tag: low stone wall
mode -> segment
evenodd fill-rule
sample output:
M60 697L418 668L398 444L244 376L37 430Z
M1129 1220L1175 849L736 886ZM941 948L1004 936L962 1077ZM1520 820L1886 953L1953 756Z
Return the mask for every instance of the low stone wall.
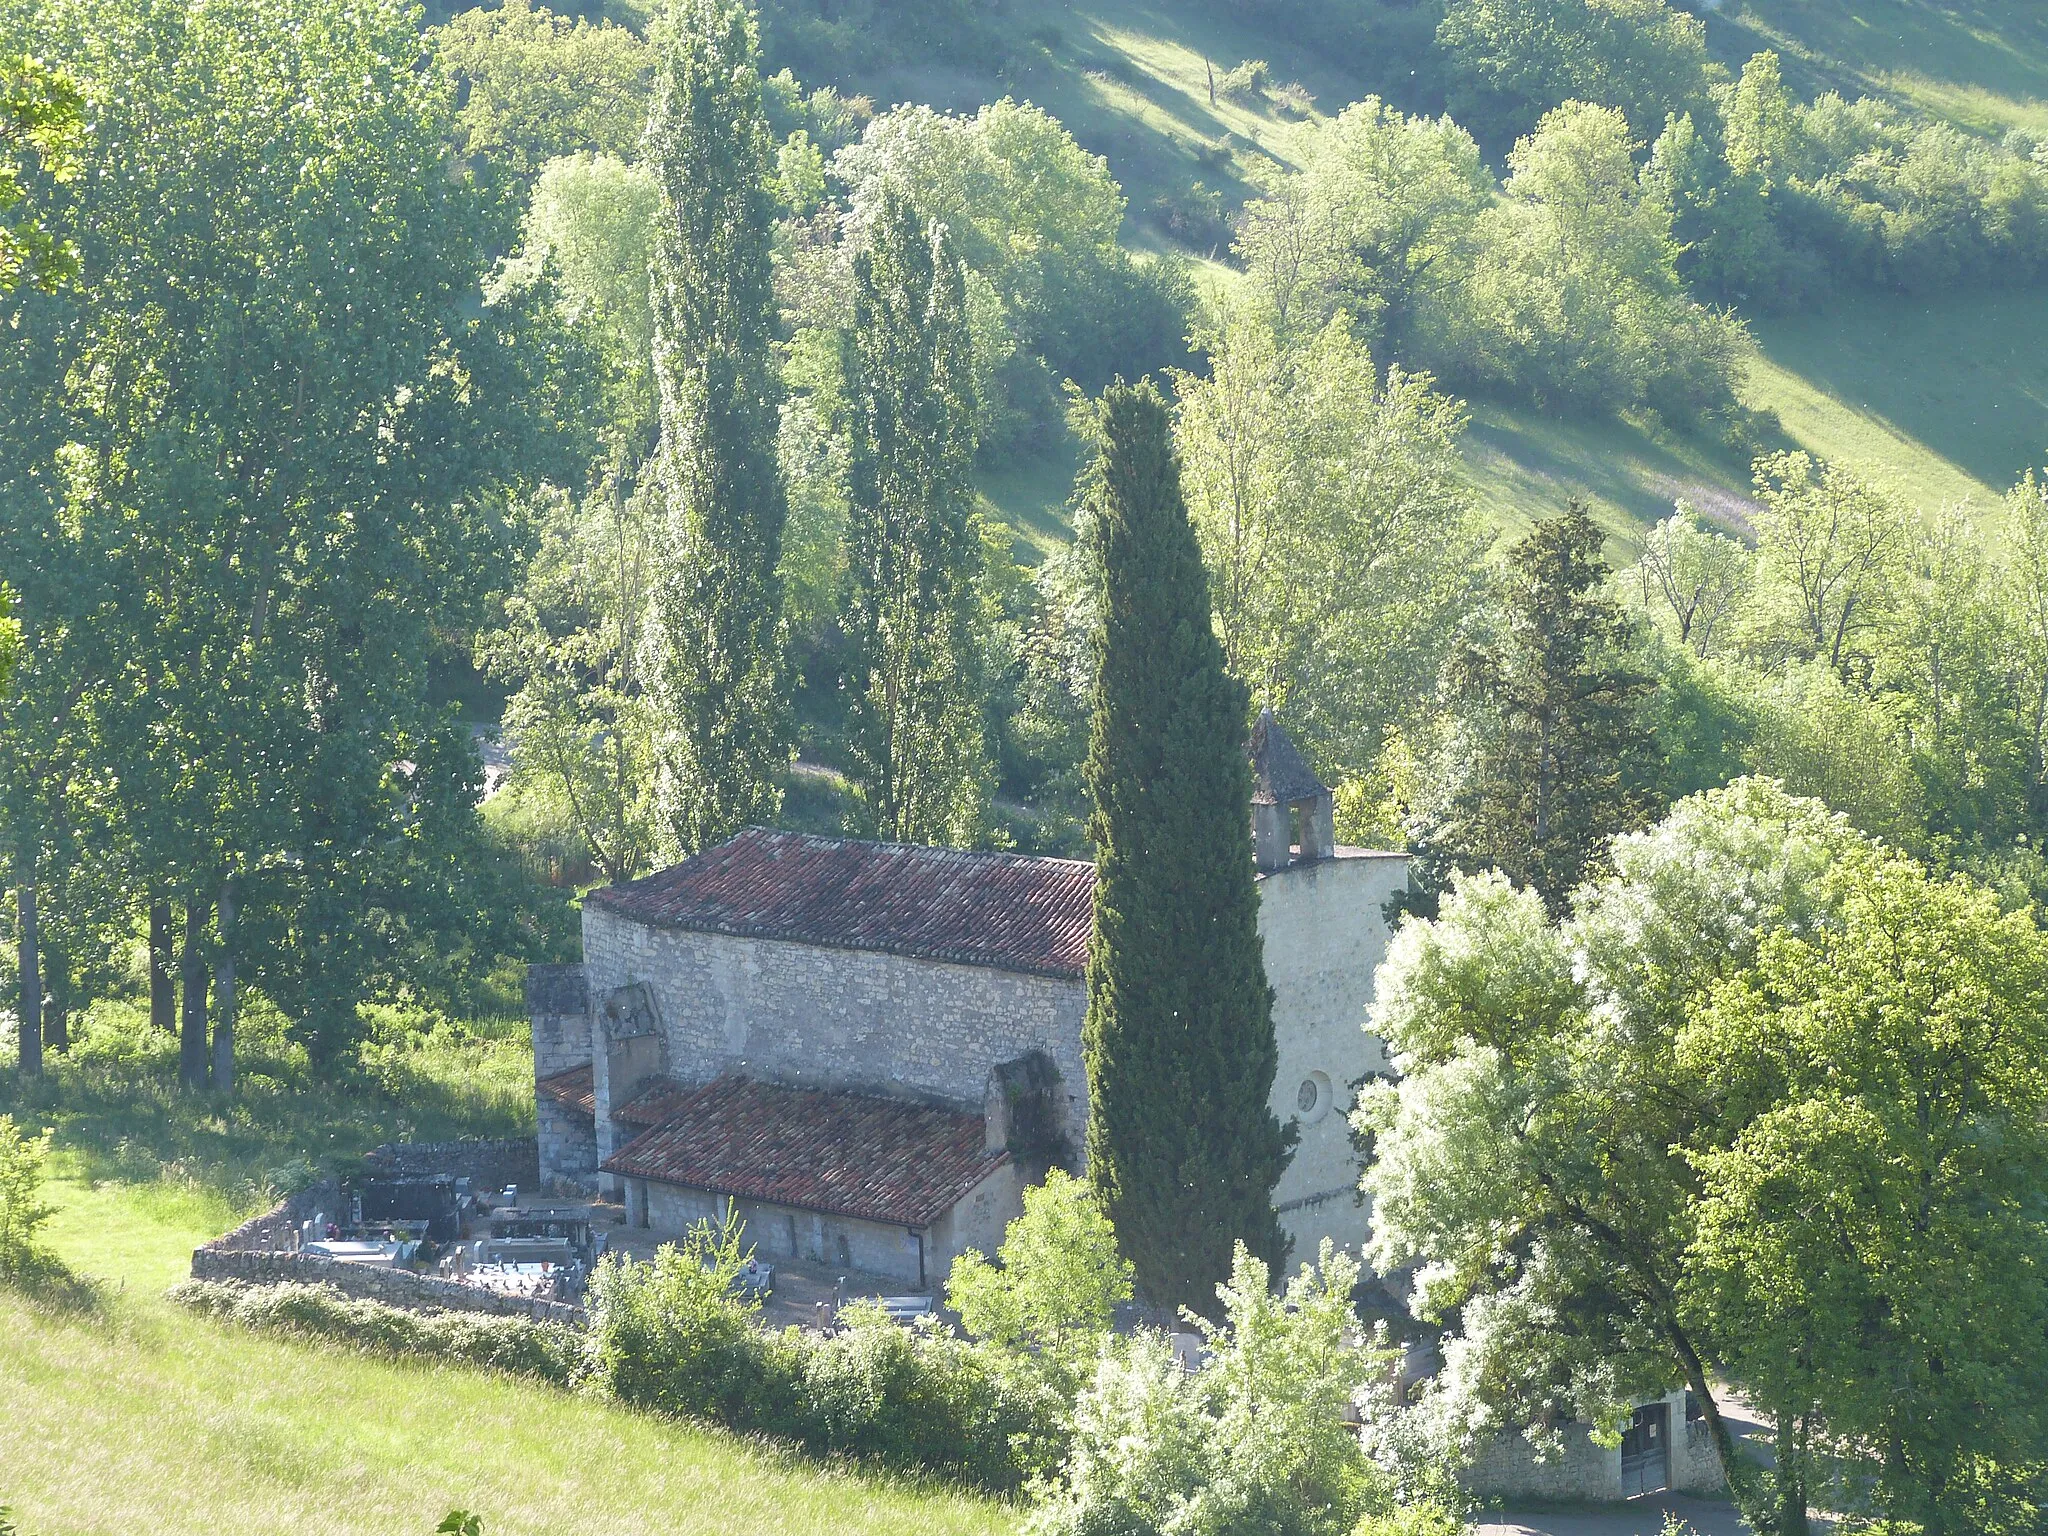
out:
M433 1276L339 1262L319 1254L222 1250L209 1245L194 1251L191 1278L203 1280L231 1280L260 1285L293 1284L328 1284L349 1295L412 1311L464 1311L528 1318L580 1327L587 1323L587 1313L580 1307L554 1301L505 1295Z
M339 1209L341 1194L339 1183L331 1179L317 1183L286 1198L268 1210L250 1219L234 1230L206 1244L201 1251L220 1252L262 1252L284 1250L290 1248L291 1234L306 1221L323 1212L333 1219Z
M234 1280L263 1285L295 1283L330 1284L347 1294L414 1311L457 1310L516 1316L580 1326L587 1320L584 1309L564 1303L505 1295L433 1276L340 1262L323 1255L291 1252L292 1232L319 1213L339 1220L342 1188L331 1178L309 1186L194 1251L190 1273L195 1280ZM364 1159L375 1172L386 1177L418 1178L444 1174L473 1179L482 1190L514 1185L533 1189L538 1183L537 1142L532 1138L382 1145Z
M475 1139L433 1143L399 1143L382 1145L366 1156L365 1165L384 1177L421 1178L443 1175L470 1178L481 1192L516 1184L523 1190L539 1188L539 1156L535 1137L496 1140Z

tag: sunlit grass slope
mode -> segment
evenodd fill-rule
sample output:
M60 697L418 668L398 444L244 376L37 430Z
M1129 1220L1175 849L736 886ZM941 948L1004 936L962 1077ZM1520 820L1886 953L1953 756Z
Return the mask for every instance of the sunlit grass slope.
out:
M1855 94L1888 94L1978 131L1998 132L2017 124L2048 132L2048 7L2035 0L1739 0L1716 6L1693 6L1707 18L1709 46L1734 66L1762 47L1779 51L1795 84L1809 94L1825 88Z
M1004 1531L1015 1525L1013 1510L964 1496L915 1490L817 1468L722 1435L687 1430L547 1388L468 1369L424 1368L232 1331L131 1295L89 1321L48 1315L0 1298L0 1495L35 1536L217 1536L223 1532L388 1536L428 1532L451 1505L478 1511L490 1536L531 1536L572 1530L592 1536L727 1536L734 1531L932 1536Z
M887 103L912 99L965 110L1009 92L1059 114L1086 147L1107 157L1131 199L1127 238L1141 248L1170 247L1156 209L1198 180L1233 203L1252 193L1263 170L1289 166L1302 128L1271 106L1209 101L1208 76L1251 56L1268 60L1275 81L1301 81L1325 115L1371 91L1413 105L1424 7L1363 4L1391 44L1364 57L1336 57L1220 15L1215 7L1153 0L1015 0L991 16L1016 47L1002 75L917 60L837 83ZM1862 292L1839 297L1812 313L1753 320L1760 348L1744 397L1779 414L1791 442L1886 481L1927 507L1965 498L1987 506L2028 466L2048 456L2048 293L2021 290L1930 301ZM1733 65L1764 46L1780 50L1798 89L1885 94L1983 133L2023 124L2048 134L2048 3L2021 0L1728 0L1690 7L1707 18L1711 48ZM1580 495L1620 540L1682 496L1705 508L1741 509L1749 492L1747 465L1717 445L1652 436L1622 423L1553 419L1519 406L1478 403L1468 453L1475 484L1502 528L1512 530ZM1031 549L1061 534L1068 465L1048 462L1017 468L982 488ZM1219 248L1190 251L1213 287Z
M188 1268L191 1248L241 1219L237 1191L169 1170L146 1182L96 1176L95 1170L142 1164L142 1153L92 1147L76 1138L107 1122L44 1106L66 1140L48 1240L69 1263L106 1281L106 1306L95 1316L42 1312L0 1292L0 1501L32 1536L219 1536L223 1533L305 1533L309 1536L424 1536L452 1505L480 1512L489 1536L576 1531L596 1536L728 1536L731 1532L968 1536L1012 1530L1014 1509L950 1492L921 1490L829 1470L717 1433L688 1430L551 1389L480 1371L375 1361L343 1350L248 1334L182 1313L159 1298ZM199 1123L210 1116L169 1104L166 1115ZM199 1135L190 1128L163 1133L174 1144Z

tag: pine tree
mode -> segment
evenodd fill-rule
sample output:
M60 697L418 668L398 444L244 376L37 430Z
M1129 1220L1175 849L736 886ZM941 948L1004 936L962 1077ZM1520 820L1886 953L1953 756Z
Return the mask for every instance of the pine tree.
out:
M943 225L925 224L907 200L886 192L866 246L856 258L853 325L846 356L852 422L845 625L848 638L851 749L868 832L900 842L971 843L985 824L992 772L985 737L986 689L977 648L976 617L980 546L968 478L974 450L974 402L963 268Z
M1631 666L1628 620L1604 592L1608 569L1601 557L1602 536L1581 504L1574 502L1563 515L1540 525L1510 551L1500 632L1458 649L1445 671L1454 725L1444 759L1449 792L1421 838L1429 855L1464 869L1496 868L1543 894L1553 911L1560 911L1578 884L1598 870L1613 836L1647 825L1653 812L1654 743L1640 716L1651 680Z
M1088 1168L1144 1292L1153 1305L1214 1310L1216 1284L1229 1276L1235 1240L1277 1268L1287 1247L1270 1200L1293 1140L1269 1108L1278 1057L1260 938L1250 830L1251 775L1245 750L1246 692L1228 673L1213 627L1207 578L1183 498L1167 407L1150 383L1106 392L1092 501L1103 604L1089 754L1085 766L1098 862L1084 1047L1089 1075Z
M662 431L657 477L664 505L647 648L646 681L657 710L658 810L665 851L685 855L777 813L789 748L786 671L781 663L779 562L787 505L777 458L779 384L771 353L775 319L771 265L774 207L765 183L773 158L761 101L755 21L742 0L678 0L658 28L659 67L646 144L662 197L653 274L654 358Z

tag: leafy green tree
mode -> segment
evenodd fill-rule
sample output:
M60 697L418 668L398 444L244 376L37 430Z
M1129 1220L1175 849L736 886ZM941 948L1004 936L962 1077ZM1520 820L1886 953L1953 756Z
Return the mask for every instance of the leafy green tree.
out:
M1924 848L1928 807L1923 783L1915 772L1909 733L1904 727L1898 698L1878 698L1846 683L1822 661L1786 665L1768 674L1737 674L1752 719L1751 738L1742 753L1748 770L1780 779L1792 793L1820 798L1861 830L1906 848Z
M1299 173L1285 178L1246 208L1237 247L1284 328L1310 334L1340 310L1350 315L1363 336L1387 343L1396 357L1412 359L1436 348L1471 270L1473 223L1498 192L1471 136L1448 118L1408 117L1372 96L1312 130Z
M660 834L665 852L689 854L776 814L789 755L787 688L779 646L781 541L788 508L776 458L780 385L771 353L776 318L770 266L775 212L766 184L773 156L762 108L755 21L740 0L683 0L658 25L658 82L645 145L661 193L654 284L655 373L663 432L657 480L664 503L644 672L656 709Z
M1754 580L1754 554L1740 539L1701 526L1697 514L1682 500L1673 515L1652 527L1643 538L1641 556L1623 584L1631 602L1651 623L1701 658L1731 649L1737 617L1749 596Z
M1802 1532L1809 1450L1831 1442L1875 1475L1878 1507L1934 1536L2037 1530L2042 1513L2039 1469L2048 1450L2038 1386L2048 1374L2048 1243L2038 1215L2048 1195L2048 1035L2037 1002L2048 975L2048 944L2029 912L2002 913L1991 893L1896 860L1846 865L1837 921L1765 940L1753 970L1728 977L1689 1011L1678 1055L1726 1116L1722 1137L1695 1154L1703 1185L1688 1284L1726 1346L1728 1366L1778 1419L1784 1533Z
M1125 200L1104 159L1081 150L1065 127L1041 108L1005 98L967 118L909 105L878 117L833 160L833 173L846 185L856 222L871 224L888 189L913 202L924 217L945 224L967 269L988 283L1015 342L1042 358L1056 377L1072 377L1088 388L1181 359L1188 296L1172 268L1139 265L1118 243Z
M29 203L28 211L0 220L0 295L25 281L48 292L77 271L76 249L43 226L30 195L39 180L60 184L75 177L84 103L71 81L36 58L0 56L0 216Z
M639 149L654 91L657 51L628 28L607 21L557 14L524 0L506 0L502 5L461 10L429 35L444 66L464 94L454 125L458 153L495 163L521 182L536 176L552 158L588 153L629 159Z
M965 276L944 224L927 223L909 202L887 191L855 266L854 317L845 357L851 423L844 624L848 650L849 735L862 822L872 832L894 841L972 843L983 833L992 773L985 737L986 682L981 673L975 629L981 548L971 502L974 402L965 309Z
M558 279L570 323L586 330L604 367L608 428L636 461L649 450L659 415L651 371L654 331L649 279L659 215L659 192L652 173L609 156L568 156L549 161L539 172L525 221L522 260L515 280L530 283L544 271Z
M1781 62L1776 52L1767 50L1752 56L1720 105L1725 129L1726 161L1737 174L1756 176L1766 194L1782 184L1802 163L1800 106L1783 84Z
M1995 576L1995 603L1999 618L1999 665L2013 704L2018 732L2028 751L2031 778L2036 792L2048 781L2048 485L2031 469L2005 498L2004 557Z
M1841 466L1815 460L1801 451L1760 457L1755 466L1755 480L1763 509L1757 516L1760 622L1773 627L1783 646L1800 659L1821 659L1847 681L1870 681L1878 635L1897 605L1907 542L1908 516L1894 499Z
M1269 1105L1277 1059L1252 864L1246 693L1226 669L1199 547L1185 504L1166 405L1148 385L1111 387L1100 406L1101 452L1088 488L1103 603L1086 777L1098 865L1083 1041L1089 1076L1088 1170L1144 1295L1154 1306L1205 1308L1238 1243L1276 1263L1287 1245L1270 1200L1292 1146Z
M506 600L505 623L479 646L479 658L491 673L517 686L504 711L503 732L516 744L508 792L530 797L566 824L590 863L610 882L632 879L652 864L656 843L652 712L638 674L638 642L645 620L652 553L651 496L645 483L629 492L616 472L582 502L565 493L552 493L541 540L520 588Z
M1706 108L1715 71L1707 56L1704 22L1659 0L1450 0L1435 39L1450 61L1452 109L1460 119L1502 136L1525 132L1547 111L1571 100L1619 108L1639 135L1653 135L1670 115Z
M1474 234L1479 246L1466 299L1469 312L1458 372L1527 391L1540 401L1612 409L1649 406L1682 419L1728 406L1744 339L1739 322L1694 303L1679 277L1670 206L1655 183L1639 176L1627 120L1615 109L1571 102L1545 115L1533 134L1515 145L1502 201L1481 216Z
M5 321L23 340L0 357L0 391L12 429L0 451L5 569L19 574L25 637L51 728L24 716L4 755L12 784L120 783L120 840L145 874L133 894L173 894L185 909L186 1080L231 1086L236 962L293 1016L322 1068L335 1065L359 1032L354 1010L369 988L449 949L475 832L475 761L462 726L428 695L428 667L506 580L521 539L507 514L510 491L569 452L575 401L546 395L561 358L544 315L520 304L471 304L494 230L475 190L443 158L452 98L438 71L419 68L416 20L399 4L184 5L176 0L67 0L35 9L32 40L71 75L96 112L79 187L50 205L53 227L79 246L83 276L53 297L16 293ZM60 805L48 791L10 797L11 841L46 851ZM64 389L65 376L102 379L95 391Z
M1820 286L1820 270L1809 253L1793 248L1776 218L1765 179L1757 170L1735 170L1716 141L1711 117L1702 130L1689 112L1672 118L1655 140L1642 181L1672 209L1672 235L1678 246L1678 269L1694 290L1766 310L1787 310Z
M1793 798L1768 781L1748 779L1680 802L1657 828L1614 842L1611 874L1582 893L1570 920L1552 920L1535 894L1492 874L1460 880L1435 920L1404 924L1384 965L1369 1027L1389 1043L1400 1079L1365 1090L1355 1121L1374 1149L1362 1182L1375 1211L1370 1260L1382 1274L1418 1265L1413 1310L1424 1319L1456 1317L1436 1406L1440 1452L1449 1455L1506 1425L1543 1444L1566 1417L1616 1429L1641 1396L1684 1382L1697 1396L1747 1519L1761 1530L1768 1499L1737 1455L1713 1385L1725 1342L1712 1321L1688 1309L1684 1287L1700 1179L1686 1152L1711 1141L1721 1123L1717 1105L1677 1050L1691 1007L1723 979L1744 973L1772 933L1812 931L1839 908L1835 870L1870 847L1818 802Z
M1431 852L1463 870L1494 868L1540 892L1554 910L1561 910L1581 881L1598 872L1614 835L1639 829L1650 817L1651 738L1640 716L1653 680L1636 669L1626 615L1604 592L1608 572L1600 555L1602 536L1583 506L1575 502L1563 515L1540 525L1509 552L1496 630L1465 639L1446 664L1446 685L1452 728L1440 756L1438 803L1422 834Z
M1208 341L1208 376L1176 375L1177 437L1189 507L1211 578L1217 629L1228 666L1258 700L1285 714L1320 761L1357 773L1372 764L1386 730L1429 700L1442 653L1473 594L1473 569L1482 546L1457 448L1466 418L1460 404L1432 390L1429 378L1391 369L1384 382L1342 315L1302 344L1290 345L1268 311L1250 306L1231 312Z
M1054 1167L1044 1182L1025 1191L1023 1213L1009 1224L994 1265L977 1249L968 1249L954 1263L947 1285L947 1305L959 1314L967 1334L1003 1350L1024 1353L1054 1373L1070 1398L1113 1324L1115 1308L1132 1297L1132 1267L1118 1252L1115 1233L1086 1183Z

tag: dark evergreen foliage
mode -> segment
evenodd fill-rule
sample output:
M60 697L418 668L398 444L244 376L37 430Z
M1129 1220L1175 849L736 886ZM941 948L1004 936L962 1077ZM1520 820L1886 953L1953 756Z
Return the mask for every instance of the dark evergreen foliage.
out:
M1084 1044L1090 1079L1089 1170L1144 1294L1154 1305L1215 1309L1215 1287L1230 1271L1234 1241L1278 1267L1287 1245L1269 1201L1292 1144L1268 1106L1278 1058L1263 964L1250 834L1250 771L1244 748L1247 694L1228 673L1213 627L1207 579L1184 501L1167 406L1150 384L1111 387L1101 406L1101 451L1092 498L1103 610L1087 774L1098 868Z
M1646 826L1655 811L1656 750L1643 711L1653 680L1633 668L1627 617L1603 592L1608 569L1601 557L1602 536L1582 504L1574 502L1564 514L1540 525L1511 550L1496 633L1460 646L1445 669L1454 727L1445 753L1449 794L1421 839L1437 863L1468 870L1495 868L1540 891L1555 912L1599 865L1613 836Z
M774 154L763 113L753 15L740 0L682 0L659 24L656 93L645 144L662 196L653 279L654 359L663 434L658 475L666 509L653 596L648 685L656 704L661 834L669 852L687 854L776 814L789 755L788 682L780 657L781 548L787 505L776 456L780 386L771 351L776 319L770 256L776 207L766 185Z

